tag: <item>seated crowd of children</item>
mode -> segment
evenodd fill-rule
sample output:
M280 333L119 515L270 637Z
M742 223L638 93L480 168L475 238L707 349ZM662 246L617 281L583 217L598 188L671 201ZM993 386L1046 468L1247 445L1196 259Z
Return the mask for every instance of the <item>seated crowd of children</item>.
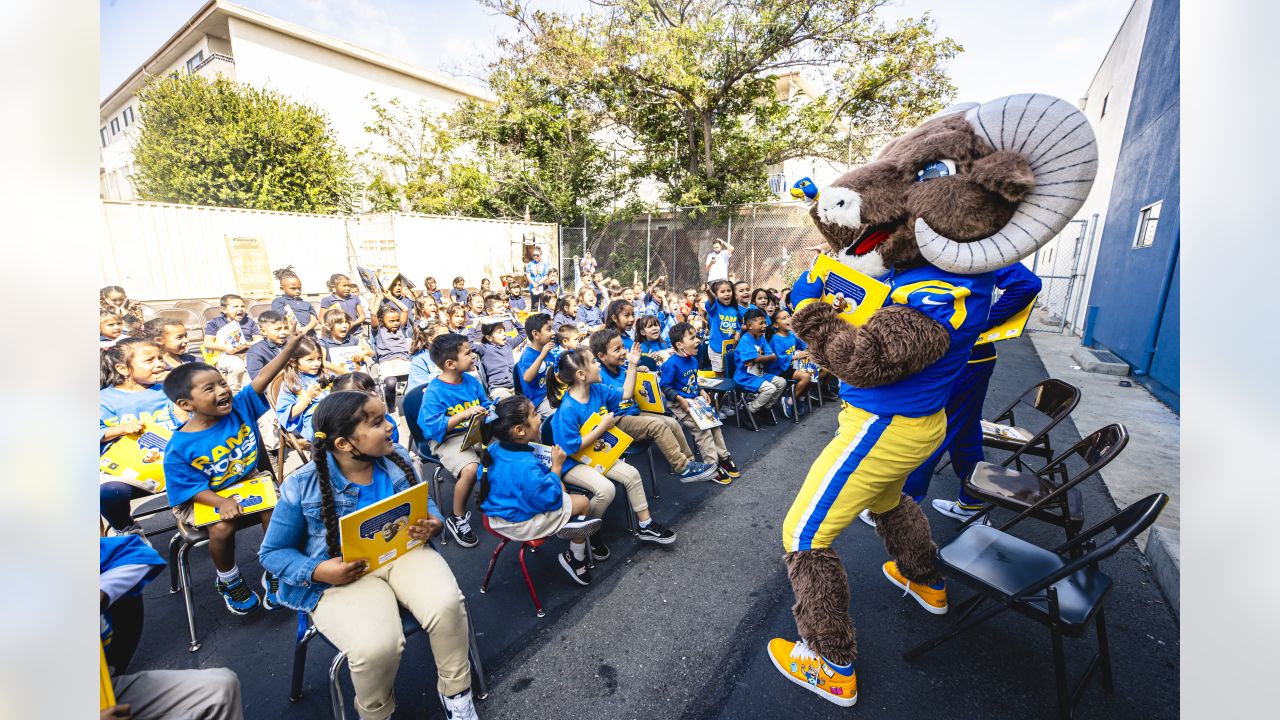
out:
M114 285L101 290L100 453L127 437L145 451L157 436L164 456L161 483L113 471L105 456L100 481L100 512L113 537L144 534L130 510L134 501L163 492L178 523L193 525L196 505L214 507L218 519L206 526L216 577L214 588L231 613L282 606L308 612L321 632L349 656L360 717L391 715L402 604L430 631L442 703L460 718L472 716L465 610L451 570L429 546L373 571L341 559L337 519L420 482L401 439L397 418L420 429L430 452L455 480L450 508L408 528L411 537L424 541L445 530L464 548L478 544L470 507L472 497L495 533L520 541L555 535L570 541L558 561L573 583L590 585L589 559L606 560L611 552L597 532L620 484L638 524L637 541L667 546L677 535L652 517L640 472L620 457L605 466L586 456L615 432L653 442L682 482L711 481L726 485L742 475L727 448L701 381L726 375L750 397L746 410L759 413L781 401L784 416L796 413L787 384L802 394L818 379L803 342L793 335L785 295L726 281L713 282L701 304L695 291L666 292L663 277L626 288L595 273L577 291L563 294L555 271L535 258L525 274L504 276L496 293L487 279L473 292L459 276L446 294L430 276L419 290L403 274L364 298L347 274L332 274L318 309L302 297L302 279L289 267L276 272L281 294L252 319L243 296L224 294L196 352L182 322L160 318L142 322L142 307ZM262 472L279 473L266 451L284 436L311 450L312 459L283 480L276 508L246 515L238 501L220 492ZM235 532L254 523L264 527L259 595L236 565ZM422 393L417 417L405 417L399 401L410 388Z

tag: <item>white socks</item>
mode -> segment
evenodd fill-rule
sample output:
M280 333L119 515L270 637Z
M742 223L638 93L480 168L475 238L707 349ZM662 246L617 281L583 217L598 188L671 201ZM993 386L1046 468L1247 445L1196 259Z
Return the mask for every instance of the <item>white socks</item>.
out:
M224 572L215 568L217 575L219 581L225 584L229 584L235 580L240 578L240 571L237 565L233 567L230 571Z
M586 547L585 542L570 542L570 549L575 559L580 561L585 560Z

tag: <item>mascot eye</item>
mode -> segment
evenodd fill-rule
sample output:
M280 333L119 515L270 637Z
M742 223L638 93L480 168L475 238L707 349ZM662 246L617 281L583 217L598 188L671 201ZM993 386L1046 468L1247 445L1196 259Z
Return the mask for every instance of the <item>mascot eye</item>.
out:
M916 174L916 182L923 182L943 177L951 176L956 174L956 166L954 160L944 159L927 162Z

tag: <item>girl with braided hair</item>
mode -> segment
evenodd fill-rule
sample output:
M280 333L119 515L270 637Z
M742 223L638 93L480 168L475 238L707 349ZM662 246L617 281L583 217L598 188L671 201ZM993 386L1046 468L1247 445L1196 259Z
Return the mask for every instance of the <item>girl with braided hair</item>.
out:
M367 574L367 563L342 561L338 518L403 491L419 481L405 450L392 442L392 431L382 399L362 392L340 391L322 400L314 413L313 460L286 478L260 551L261 564L280 579L279 603L309 613L318 630L348 657L359 716L366 720L382 720L395 712L394 681L404 643L399 607L405 607L428 634L436 663L438 691L450 718L474 718L468 652L468 621L462 593L447 563L428 543ZM427 541L443 528L436 505L428 500L429 516L407 527L412 538Z

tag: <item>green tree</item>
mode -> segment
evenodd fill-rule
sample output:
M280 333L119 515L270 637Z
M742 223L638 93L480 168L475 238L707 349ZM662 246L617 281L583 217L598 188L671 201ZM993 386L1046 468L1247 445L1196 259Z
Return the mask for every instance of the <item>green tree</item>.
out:
M597 12L578 16L530 10L526 0L478 0L483 4L516 20L521 34L502 45L510 63L546 77L551 85L574 88L618 125L619 135L635 145L628 157L632 178L652 178L662 185L662 200L681 205L730 204L768 199L768 168L794 157L821 157L842 161L856 149L852 139L880 135L911 125L941 108L954 91L942 65L962 49L951 39L936 37L928 15L888 26L875 15L886 0L811 0L805 4L778 0L592 0ZM823 73L828 90L816 97L778 97L778 76L802 69ZM863 159L870 143L858 141L855 161Z
M134 180L139 196L145 200L297 212L332 213L349 209L353 188L352 169L346 154L333 136L325 114L276 92L236 84L224 78L211 80L196 74L155 80L140 93L141 129L134 150L136 172Z

